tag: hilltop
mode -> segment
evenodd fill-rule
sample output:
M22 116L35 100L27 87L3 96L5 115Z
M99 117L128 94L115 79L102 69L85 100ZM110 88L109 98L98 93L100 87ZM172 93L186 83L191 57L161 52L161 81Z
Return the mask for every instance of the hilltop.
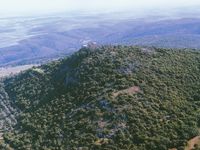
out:
M95 149L116 150L120 149L141 150L166 150L170 148L177 148L181 150L185 147L188 140L199 135L199 131L200 123L199 119L200 107L200 52L195 50L165 49L150 47L116 46L101 46L92 48L84 47L71 56L38 67L34 67L15 76L4 79L3 83L5 92L7 93L9 104L19 112L15 117L17 121L13 129L3 135L4 139L4 143L1 147L6 147L5 142L13 148L17 150L25 150L29 149L40 150L66 150L71 149L84 150Z

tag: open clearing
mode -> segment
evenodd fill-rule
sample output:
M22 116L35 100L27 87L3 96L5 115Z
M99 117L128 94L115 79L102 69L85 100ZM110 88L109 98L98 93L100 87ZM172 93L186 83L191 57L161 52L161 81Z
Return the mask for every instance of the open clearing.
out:
M39 66L35 64L31 64L29 65L25 65L10 67L4 67L0 68L0 79L2 77L6 77L7 76L16 74L21 72L22 71L26 70L33 67L34 66Z
M131 94L129 95L134 94L142 91L140 89L138 86L132 86L132 87L122 90L121 90L117 92L113 93L113 96L114 98L121 94Z
M200 147L200 136L197 136L191 139L187 142L187 146L183 149L186 150L193 150L195 147L196 146ZM175 148L171 148L173 149L168 149L171 150L178 150Z
M191 150L195 148L195 144L196 145L200 146L200 136L197 136L193 138L187 142L187 148L186 146L185 150Z

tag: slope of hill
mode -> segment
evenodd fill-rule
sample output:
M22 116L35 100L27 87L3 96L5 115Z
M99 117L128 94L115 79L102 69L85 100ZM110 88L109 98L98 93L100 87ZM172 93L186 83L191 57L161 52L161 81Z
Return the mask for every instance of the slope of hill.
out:
M4 141L17 150L25 150L29 149L40 150L71 150L75 149L79 150L98 149L116 150L120 149L141 150L165 150L176 147L180 150L184 148L186 141L198 135L200 123L199 119L200 105L200 52L192 50L183 50L125 46L104 46L93 48L84 48L67 58L30 69L14 77L4 79L5 89L9 96L12 106L22 111L17 118L17 123L13 131L4 134Z
M13 126L16 124L17 120L15 118L16 114L17 116L17 111L11 107L11 106L8 95L7 94L5 91L4 86L1 82L0 85L0 143L2 143L3 138L3 134L12 130L13 130Z

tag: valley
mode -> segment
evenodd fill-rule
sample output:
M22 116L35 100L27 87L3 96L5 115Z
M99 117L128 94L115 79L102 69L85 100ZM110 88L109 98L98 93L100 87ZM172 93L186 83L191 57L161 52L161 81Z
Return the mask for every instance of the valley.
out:
M22 71L32 68L34 66L38 66L38 64L34 64L30 65L25 65L15 66L11 67L13 66L8 67L4 67L0 68L0 78L6 77L11 75L15 75L21 72Z
M72 17L66 14L38 17L40 16L30 17L6 18L0 18L1 29L0 32L0 66L3 67L11 65L32 64L42 60L47 62L53 58L60 58L73 53L88 43L95 42L100 45L110 45L108 44L117 45L135 45L152 46L168 48L188 48L199 49L200 47L199 41L200 37L199 30L200 18L173 18L167 17L165 18L157 16L155 20L155 16L133 18L133 16L123 15L119 18L113 14L105 14L107 13L99 15L89 15L85 14L81 15L76 14Z

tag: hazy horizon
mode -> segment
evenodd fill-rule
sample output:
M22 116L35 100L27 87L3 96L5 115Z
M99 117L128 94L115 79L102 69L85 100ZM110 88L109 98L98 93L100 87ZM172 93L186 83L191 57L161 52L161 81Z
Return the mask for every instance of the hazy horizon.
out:
M169 0L142 0L138 1L134 0L108 0L110 1L102 0L59 0L55 1L43 0L42 1L38 0L11 0L3 1L5 0L0 0L0 18L5 17L25 16L38 15L45 15L59 13L75 13L80 14L78 13L86 12L89 14L98 13L121 12L127 13L132 12L133 15L138 16L145 16L150 14L163 15L174 15L178 13L191 14L195 13L200 5L200 1L196 0L189 0L191 1L183 0L175 0L177 1Z

